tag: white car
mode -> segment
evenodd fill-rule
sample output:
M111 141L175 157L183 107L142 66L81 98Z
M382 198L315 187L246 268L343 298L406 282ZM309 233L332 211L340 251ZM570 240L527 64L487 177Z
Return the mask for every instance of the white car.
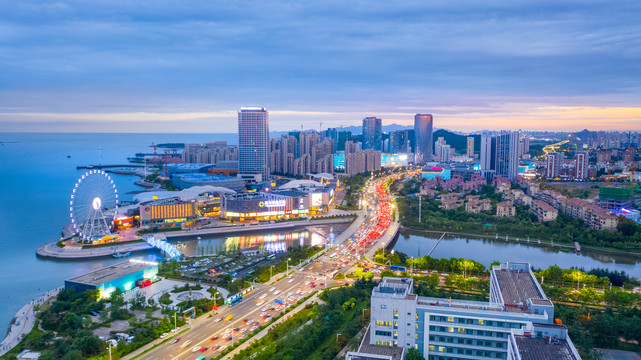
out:
M194 347L191 351L193 352L197 352L200 351L201 347L199 346Z
M258 301L257 306L259 306L263 305L265 301L263 300L259 302Z
M191 340L189 340L185 341L183 344L182 343L180 347L183 348L187 346L191 343Z
M293 283L294 281L294 279L291 279L287 282L289 283Z
M258 326L252 326L250 330L253 331L257 330L258 328Z
M281 292L282 291L278 290L274 292L274 295L277 295L281 293Z
M242 328L241 331L242 333L246 333L247 331L247 329L246 328Z
M160 337L160 339L162 339L166 338L169 334L167 333L163 333Z
M173 333L177 332L178 330L178 328L174 328L170 331Z

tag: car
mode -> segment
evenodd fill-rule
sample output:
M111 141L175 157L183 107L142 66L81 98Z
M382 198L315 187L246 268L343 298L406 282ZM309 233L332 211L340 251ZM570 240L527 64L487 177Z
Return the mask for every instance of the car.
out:
M204 351L208 350L208 347L202 347L198 350L201 352L206 352Z
M191 343L191 340L188 340L186 341L179 347L183 348L187 346Z
M228 337L227 338L226 336L225 341L231 341L232 339L232 337L230 336Z
M217 323L218 322L222 321L224 319L222 318L217 318L213 321Z
M174 344L180 341L181 339L182 338L177 338L173 340L172 340L170 344Z
M169 334L167 333L163 333L160 337L160 339L162 339L166 338Z
M241 330L239 328L235 328L234 327L233 332L237 332Z
M176 326L175 328L172 328L171 331L173 333L177 332L179 330Z
M250 331L254 331L258 329L258 326L255 325L251 327L250 330Z
M215 336L210 339L211 341L215 341L219 339L219 337L217 336Z
M241 331L242 333L246 333L247 331L247 329L246 328L242 328Z
M196 360L205 360L206 359L205 356L200 356L195 359Z
M259 302L258 301L257 306L260 306L264 304L266 302L263 300Z
M222 352L226 350L227 348L227 346L225 345L222 346L218 349Z
M291 279L287 282L289 283L293 283L294 281L294 279Z
M192 348L192 352L197 352L201 350L201 347L199 346L194 346L196 347Z

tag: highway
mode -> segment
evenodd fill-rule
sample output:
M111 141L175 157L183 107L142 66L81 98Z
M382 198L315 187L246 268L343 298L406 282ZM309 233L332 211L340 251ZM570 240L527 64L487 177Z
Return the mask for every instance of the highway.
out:
M138 357L143 360L170 359L195 359L202 355L207 359L215 357L242 337L250 335L252 326L262 326L271 319L264 316L274 317L286 309L273 301L278 298L286 302L288 296L292 296L288 302L293 303L315 291L345 282L332 280L327 275L334 272L350 273L354 271L354 265L367 249L375 248L382 237L378 239L367 238L371 231L381 231L378 211L380 198L388 202L386 193L381 193L379 181L370 181L365 190L363 198L372 211L354 221L362 224L358 227L352 226L344 233L337 238L343 241L332 248L320 257L273 284L254 284L254 290L245 296L241 302L233 307L223 306L215 316L204 315L197 319L191 319L191 328L174 339L166 342ZM131 358L140 352L136 351L128 355L125 359ZM231 320L224 321L229 315L233 316Z

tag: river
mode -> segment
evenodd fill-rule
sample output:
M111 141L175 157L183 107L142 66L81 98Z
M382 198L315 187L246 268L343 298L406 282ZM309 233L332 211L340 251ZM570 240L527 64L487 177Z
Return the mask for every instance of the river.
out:
M581 253L576 253L573 249L562 247L539 244L521 239L517 242L514 238L506 242L504 237L499 239L468 236L446 235L430 256L434 258L468 258L479 262L487 267L494 261L504 262L508 261L529 262L535 268L545 269L553 264L563 268L578 267L588 270L594 268L606 268L612 270L623 271L632 276L641 279L641 257L632 255L618 254L602 250L582 248ZM442 233L416 231L404 229L401 232L393 250L405 253L409 256L416 257L427 255L437 242Z

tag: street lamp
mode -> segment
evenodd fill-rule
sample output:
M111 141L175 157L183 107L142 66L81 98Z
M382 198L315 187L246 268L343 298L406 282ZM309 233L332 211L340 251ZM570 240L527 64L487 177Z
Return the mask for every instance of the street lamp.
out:
M111 351L112 344L110 343L108 343L109 357L110 360L112 360L112 356Z
M270 280L273 276L273 274L272 270L274 266L275 265L271 265L270 268Z
M292 258L288 258L287 261L287 267L286 276L289 276L288 271L289 273L289 262L291 259Z
M339 333L336 335L336 342L338 342L338 336L343 334Z
M174 329L176 329L177 328L176 323L176 314L178 313L174 312L174 325L175 323Z

